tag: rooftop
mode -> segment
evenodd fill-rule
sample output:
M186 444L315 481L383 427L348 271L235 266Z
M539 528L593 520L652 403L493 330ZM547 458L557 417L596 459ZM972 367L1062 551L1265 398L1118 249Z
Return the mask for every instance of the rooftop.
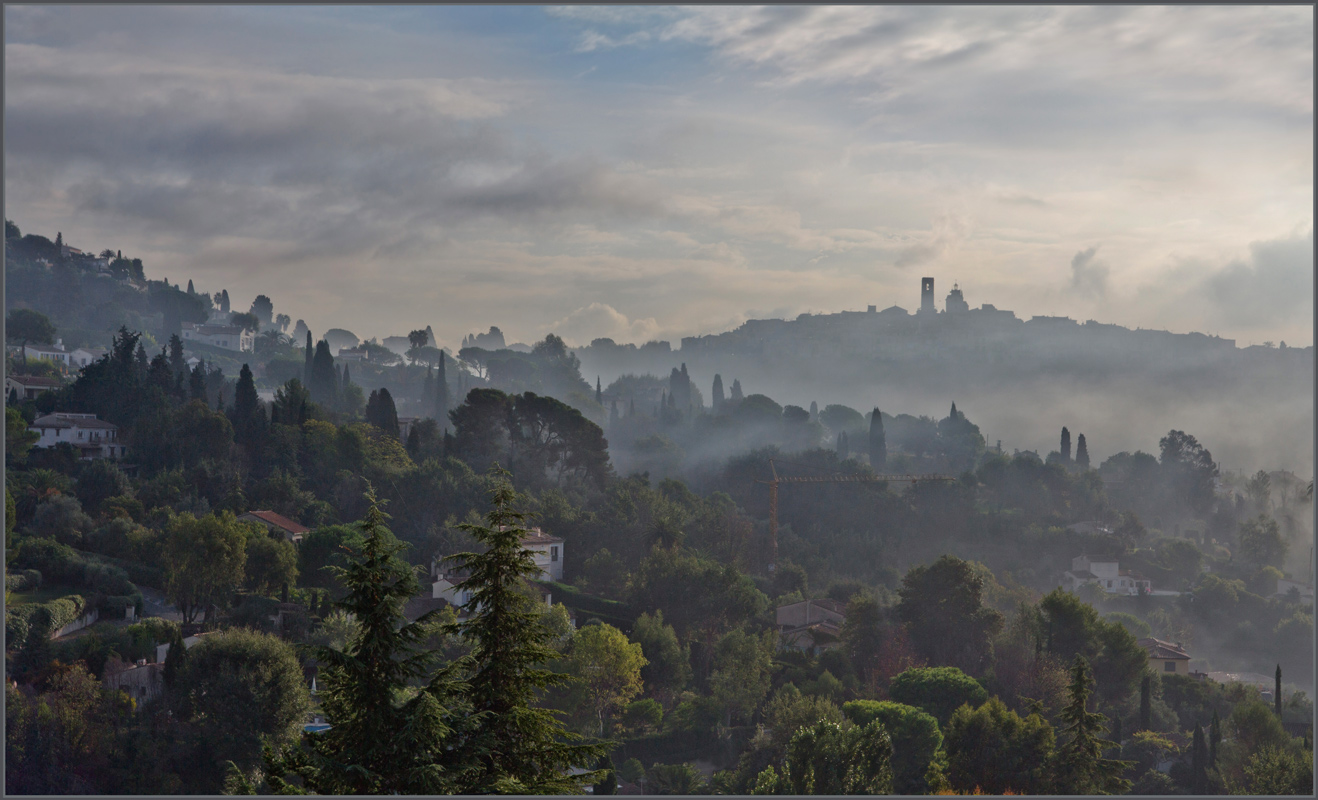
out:
M95 415L79 414L56 413L36 418L29 427L41 429L57 429L74 428L116 430L118 426L112 423L96 419Z
M1145 648L1151 658L1176 660L1181 659L1188 660L1191 656L1181 647L1180 643L1170 643L1154 638L1140 638L1136 643Z
M261 521L295 534L309 532L310 529L273 511L258 510L248 512L238 518L253 517Z

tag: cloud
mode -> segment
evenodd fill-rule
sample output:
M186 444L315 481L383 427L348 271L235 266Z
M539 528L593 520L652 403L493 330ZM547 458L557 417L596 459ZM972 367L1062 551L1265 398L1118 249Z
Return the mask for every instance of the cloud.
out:
M620 343L631 343L642 344L659 336L660 326L653 317L632 320L608 304L595 302L584 307L576 309L563 318L543 328L545 333L555 333L574 346L583 346L596 338L610 338Z
M1259 329L1274 325L1280 320L1302 321L1307 316L1311 320L1314 268L1313 229L1306 234L1250 243L1248 259L1232 261L1220 269L1209 273L1194 289L1194 293L1211 304L1216 315L1225 323L1247 329Z
M1072 291L1084 297L1101 298L1106 295L1110 268L1105 264L1094 259L1100 246L1095 245L1087 249L1076 253L1070 262L1072 272L1070 286Z
M650 40L651 35L644 31L634 33L616 40L604 34L592 30L583 33L579 42L573 52L584 53L600 50L606 50L639 44Z

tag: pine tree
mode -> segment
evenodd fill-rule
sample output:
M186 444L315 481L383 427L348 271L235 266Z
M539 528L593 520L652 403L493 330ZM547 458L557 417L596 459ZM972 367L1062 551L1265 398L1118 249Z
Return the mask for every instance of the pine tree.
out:
M361 628L343 651L318 646L312 652L324 665L318 676L322 708L331 728L277 755L266 751L265 777L270 793L301 793L285 779L289 772L302 778L305 790L324 795L363 794L461 794L476 766L468 741L480 719L470 714L457 675L469 664L465 657L437 670L438 653L427 647L438 611L432 611L409 623L402 610L419 589L415 571L397 555L405 548L386 528L387 517L372 488L367 490L367 512L358 526L364 538L359 550L350 551L345 567L330 567L349 592L335 607L354 615Z
M567 682L567 677L542 668L560 655L549 645L553 634L541 624L534 602L522 593L524 583L540 573L531 553L521 545L527 515L512 510L517 498L506 472L496 466L490 471L494 484L486 525L461 524L485 550L452 555L448 560L468 570L470 575L455 588L471 592L471 615L458 629L471 645L474 665L469 678L469 696L475 711L486 715L470 744L479 755L480 768L470 781L465 782L463 793L506 793L539 794L577 793L601 776L593 772L575 776L566 774L572 767L590 767L608 752L608 746L581 744L581 737L566 730L552 711L533 705L544 690Z
M723 383L720 375L716 374L714 377L711 395L712 409L713 413L717 414L721 411L724 401L725 401Z
M1077 445L1075 457L1076 464L1083 469L1088 469L1090 465L1090 460L1085 435L1080 433L1077 440Z
M1060 448L1060 453L1063 461L1068 463L1071 459L1071 437L1068 428L1064 426L1061 431Z
M1274 701L1276 715L1280 718L1282 715L1282 672L1279 662L1275 671L1275 678Z
M1152 729L1151 718L1151 676L1146 674L1142 679L1140 691L1140 730L1144 731L1148 731Z
M881 411L876 406L872 414L869 435L869 454L871 467L877 472L882 473L886 466L886 439L883 427Z
M1089 712L1087 706L1092 689L1092 679L1088 663L1082 655L1077 654L1070 669L1069 702L1059 715L1064 724L1063 733L1069 737L1057 752L1055 783L1069 794L1121 794L1130 788L1130 781L1120 777L1130 763L1103 758L1103 751L1115 744L1100 737L1107 729L1104 714Z

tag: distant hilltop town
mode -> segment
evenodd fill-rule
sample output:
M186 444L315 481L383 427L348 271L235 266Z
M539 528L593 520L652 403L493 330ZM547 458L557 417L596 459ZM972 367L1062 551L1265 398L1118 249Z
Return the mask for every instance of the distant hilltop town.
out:
M958 284L947 294L942 312L936 308L934 277L922 277L920 288L920 303L914 314L895 304L881 310L871 304L865 312L846 311L830 314L802 314L794 320L750 320L734 330L720 334L686 337L680 341L683 356L723 353L745 356L765 355L830 359L842 356L894 358L928 358L936 361L957 353L981 358L985 364L1006 360L1038 363L1034 356L1049 362L1058 355L1070 355L1089 363L1113 360L1113 365L1128 367L1166 359L1198 361L1272 347L1237 348L1235 340L1205 334L1133 329L1091 320L1081 323L1068 317L1034 316L1027 321L987 303L972 309ZM1286 348L1283 342L1280 351L1291 349L1297 357L1308 348Z

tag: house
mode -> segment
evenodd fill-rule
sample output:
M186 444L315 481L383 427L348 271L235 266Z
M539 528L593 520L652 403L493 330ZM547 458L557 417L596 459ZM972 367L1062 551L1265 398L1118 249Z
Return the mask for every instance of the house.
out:
M1291 597L1293 591L1297 599L1311 603L1314 599L1314 590L1312 585L1287 579L1278 579L1276 592L1267 599L1276 600L1285 600Z
M354 348L340 348L336 357L336 361L345 362L360 362L368 359L368 354L366 348L362 347Z
M1136 641L1149 654L1150 668L1157 673L1166 674L1190 675L1189 665L1190 655L1182 648L1180 643L1170 643L1154 638L1142 638Z
M808 600L781 606L776 609L776 620L780 636L780 647L797 649L816 654L840 644L841 631L845 621L845 605L836 600L826 599Z
M1150 582L1139 575L1120 570L1118 561L1115 557L1083 554L1072 560L1072 569L1063 573L1062 588L1068 591L1073 592L1086 583L1094 583L1108 593L1131 595L1138 595L1141 591L1148 593L1152 591Z
M528 530L522 537L521 542L524 549L530 550L540 572L530 578L537 592L545 598L546 604L552 606L552 598L549 587L541 585L541 582L555 582L563 580L563 539L545 534L539 527ZM446 565L438 554L432 562L432 598L446 600L456 606L462 606L471 600L470 592L457 590L456 586L470 575L469 571L464 568Z
M118 427L112 423L99 420L94 414L60 412L39 417L29 426L29 430L38 433L39 438L34 447L49 448L61 443L68 443L79 449L83 460L102 458L122 458L127 448L117 440Z
M300 542L306 533L310 532L310 529L273 511L256 510L240 515L237 519L241 521L255 522L264 525L271 533L276 533L295 543Z
M54 345L40 344L28 344L23 346L23 351L26 358L58 362L64 365L69 365L72 354L62 345L62 340L57 340Z
M85 367L108 354L108 349L101 347L92 347L84 348L80 347L72 351L70 355L70 363L78 367Z
M239 352L251 352L254 347L255 332L249 329L233 325L222 325L182 323L182 337L183 341L212 346Z
M430 610L452 603L457 609L459 616L466 616L465 606L472 600L472 592L468 590L459 590L457 586L471 575L468 569L448 569L438 573L432 584L432 593L430 598L415 598L409 601L405 608L405 614L411 620ZM532 579L528 584L543 600L547 608L553 607L552 589L544 583Z
M51 377L41 377L21 375L6 375L5 380L5 391L6 397L12 392L17 391L18 400L32 400L44 392L59 389L63 384L59 378Z
M1259 673L1247 672L1219 672L1207 672L1208 678L1222 684L1238 683L1256 688L1261 691L1265 691L1271 694L1275 688L1275 677Z
M105 665L102 682L108 690L123 690L135 701L138 707L160 697L164 690L163 673L163 662L147 663L144 658L131 665L115 657L111 657Z
M406 442L412 426L422 419L421 417L412 417L398 417L399 433L402 441Z
M541 569L541 574L532 580L559 582L563 579L563 539L545 534L539 527L535 527L522 537L521 543L524 548L532 551L536 565Z
M189 650L198 644L206 636L210 633L199 633L184 638L183 642L185 650ZM170 643L158 644L156 650L156 662L162 665L166 659Z

